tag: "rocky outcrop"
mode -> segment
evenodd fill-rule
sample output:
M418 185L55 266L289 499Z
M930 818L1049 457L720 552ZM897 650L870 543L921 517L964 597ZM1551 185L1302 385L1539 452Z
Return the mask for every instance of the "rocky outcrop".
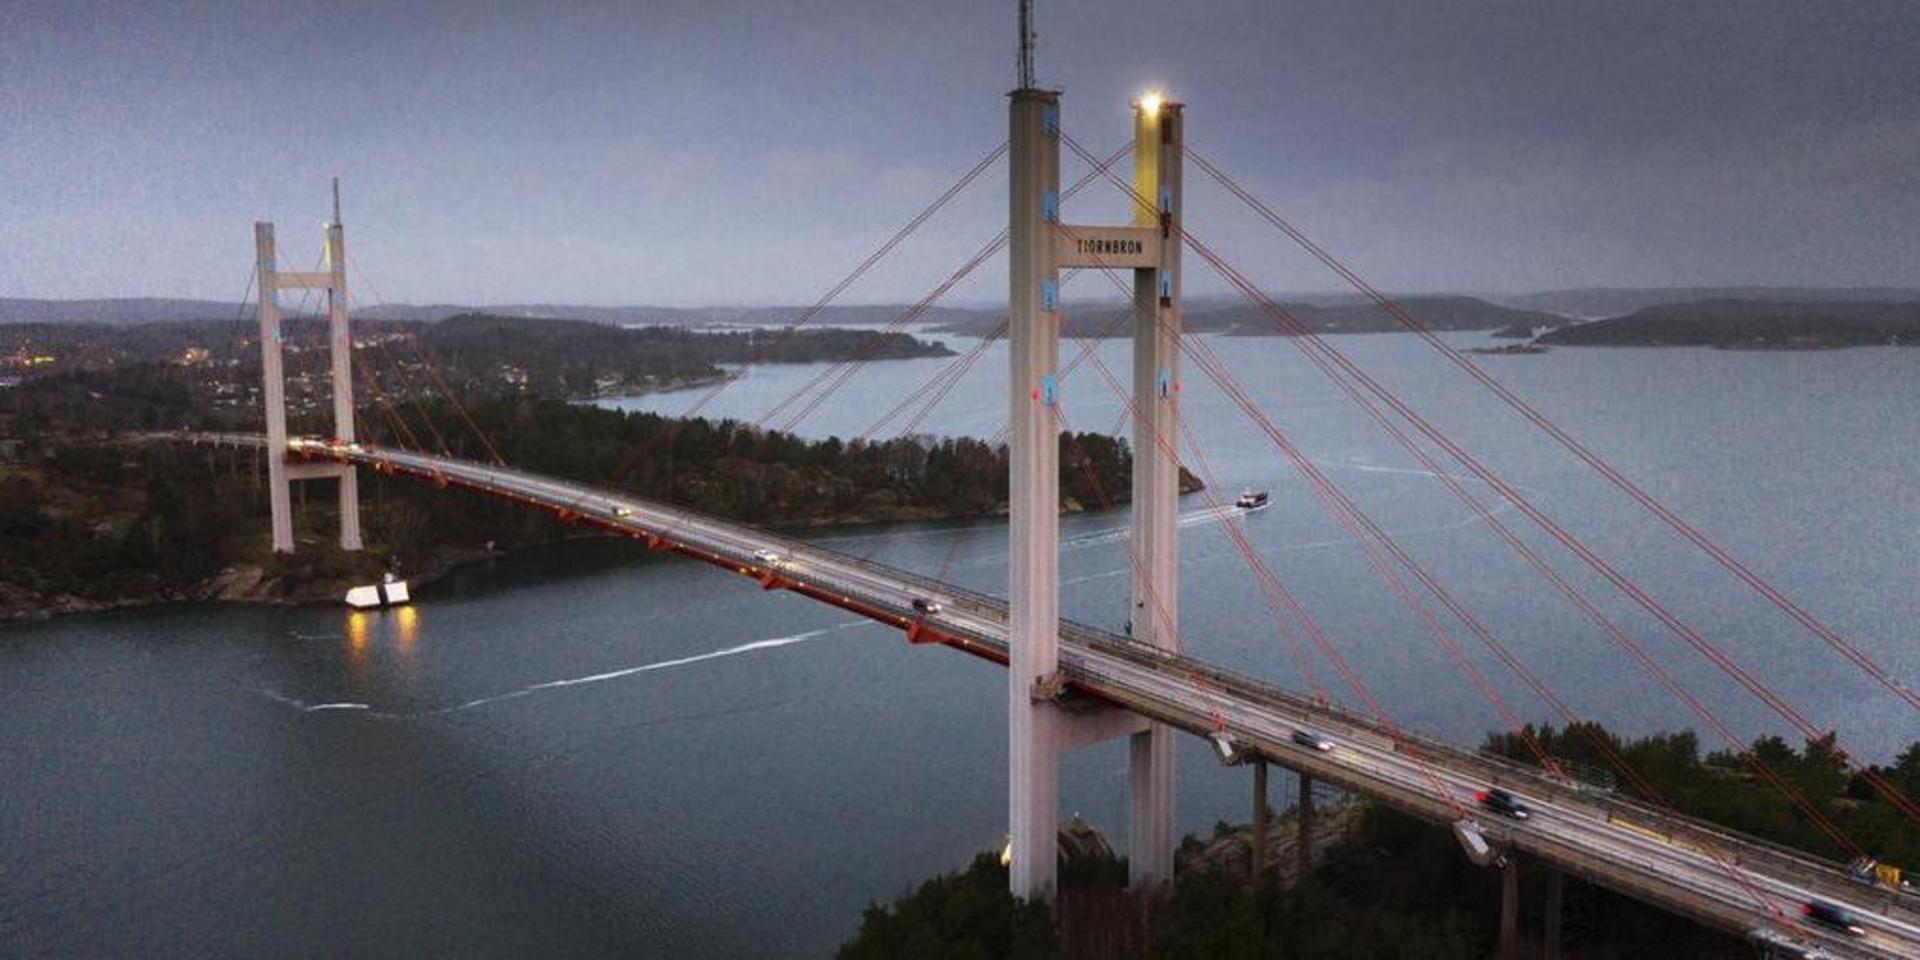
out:
M1176 858L1176 868L1180 870L1199 868L1216 870L1229 877L1250 877L1254 828L1249 824L1227 830L1202 843L1183 846ZM1307 855L1312 866L1323 862L1332 849L1350 836L1359 825L1364 806L1356 801L1316 807ZM1295 812L1291 810L1270 819L1264 860L1269 871L1277 877L1282 886L1290 886L1297 880L1299 863L1298 850L1299 834Z
M202 586L200 593L203 599L218 601L262 600L261 588L267 574L261 567L248 565L225 568Z

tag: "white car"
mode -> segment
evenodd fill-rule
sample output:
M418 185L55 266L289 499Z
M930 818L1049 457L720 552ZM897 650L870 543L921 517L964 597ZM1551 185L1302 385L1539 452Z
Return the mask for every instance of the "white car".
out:
M771 568L782 565L785 559L780 553L767 549L755 550L754 556L763 566Z

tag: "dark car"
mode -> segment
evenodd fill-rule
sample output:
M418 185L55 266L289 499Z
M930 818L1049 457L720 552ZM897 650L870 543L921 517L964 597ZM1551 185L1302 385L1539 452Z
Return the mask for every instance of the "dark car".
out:
M1857 937L1864 935L1864 930L1859 926L1851 913L1839 906L1828 902L1816 900L1807 903L1803 908L1803 914L1807 919L1825 927Z
M1322 734L1303 728L1296 728L1291 735L1292 741L1299 745L1322 752L1332 751L1334 745L1333 741Z
M1476 798L1481 805L1493 811L1517 820L1527 820L1530 816L1530 810L1526 805L1502 788L1490 788L1477 794Z
M937 615L942 612L943 606L939 601L924 597L913 597L911 603L912 609L924 615Z

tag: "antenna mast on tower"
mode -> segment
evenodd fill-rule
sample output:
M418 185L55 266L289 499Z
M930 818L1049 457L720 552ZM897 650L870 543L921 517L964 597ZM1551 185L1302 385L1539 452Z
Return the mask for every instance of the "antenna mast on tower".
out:
M1035 33L1033 27L1032 0L1019 0L1019 29L1020 37L1018 59L1019 89L1031 89L1035 88L1034 59Z

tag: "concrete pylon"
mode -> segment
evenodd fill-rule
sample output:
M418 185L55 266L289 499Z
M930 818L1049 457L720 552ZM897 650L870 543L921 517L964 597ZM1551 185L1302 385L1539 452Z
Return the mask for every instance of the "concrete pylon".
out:
M1027 898L1051 897L1056 873L1059 756L1065 750L1122 736L1130 738L1132 809L1130 826L1132 881L1144 885L1171 879L1174 846L1172 730L1118 710L1068 712L1058 707L1058 551L1060 390L1057 375L1061 318L1057 272L1063 267L1134 270L1136 283L1135 394L1143 414L1136 428L1133 550L1136 560L1134 638L1165 648L1175 647L1177 618L1177 524L1178 462L1175 453L1179 322L1177 233L1180 109L1149 97L1136 107L1136 184L1146 201L1127 226L1069 226L1060 221L1059 171L1060 95L1053 91L1023 88L1010 94L1010 372L1009 795L1012 891Z
M1057 864L1059 710L1051 700L1037 695L1057 672L1059 463L1056 413L1059 324L1057 271L1052 226L1058 219L1059 96L1056 92L1025 88L1012 92L1010 107L1010 519L1009 658L1008 662L1010 882L1014 894L1034 900L1053 896Z
M272 223L256 222L255 232L259 295L257 308L262 357L263 397L267 443L268 480L273 551L290 554L294 549L291 513L291 499L285 452L287 439L281 320L276 295L279 288L274 231Z
M344 247L344 225L340 222L337 178L334 182L334 219L326 228L326 262L329 269L329 332L331 385L333 397L334 437L345 443L355 443L355 409L352 372L352 339L349 322L346 257ZM353 465L344 465L336 477L339 485L340 543L342 550L355 551L362 549L357 471Z
M339 485L339 542L342 549L351 551L363 549L356 468L346 463L289 462L285 398L283 344L278 294L285 289L325 289L328 295L330 363L334 424L331 438L347 444L355 441L351 351L343 226L339 221L338 181L334 185L334 221L324 225L325 271L312 273L279 271L273 224L256 221L255 233L259 298L258 317L262 356L263 400L266 425L269 496L274 552L293 553L295 548L292 523L291 480L334 479Z
M1176 648L1178 616L1178 508L1179 486L1178 435L1180 305L1180 244L1174 229L1180 215L1182 106L1150 97L1135 104L1133 226L1159 232L1158 263L1134 269L1133 366L1134 417L1131 548L1134 555L1132 636L1139 641L1167 650ZM1174 846L1174 730L1155 722L1130 742L1130 883L1138 888L1172 878Z

